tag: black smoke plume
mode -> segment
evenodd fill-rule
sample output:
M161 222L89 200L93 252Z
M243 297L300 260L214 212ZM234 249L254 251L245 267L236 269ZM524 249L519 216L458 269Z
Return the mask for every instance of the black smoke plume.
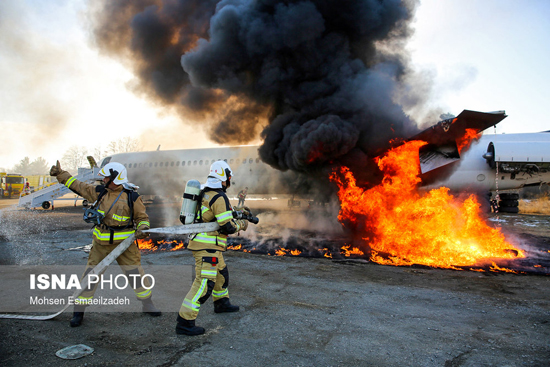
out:
M200 119L214 142L230 144L244 144L261 135L264 140L259 152L264 161L277 169L304 172L316 171L333 164L344 164L352 167L358 163L364 168L365 158L388 146L391 139L405 137L416 132L416 125L409 119L396 99L407 71L407 59L403 46L410 35L410 23L416 4L416 0L221 0L105 0L95 3L94 26L97 45L110 54L118 56L130 65L140 78L134 90L176 110L187 118Z

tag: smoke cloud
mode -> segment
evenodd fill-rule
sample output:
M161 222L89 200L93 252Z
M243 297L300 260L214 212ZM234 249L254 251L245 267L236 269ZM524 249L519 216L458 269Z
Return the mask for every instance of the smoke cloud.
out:
M2 107L0 113L0 128L3 132L1 158L3 162L13 160L11 154L23 145L28 155L41 155L40 147L45 145L51 147L55 145L51 140L68 123L71 107L64 99L57 96L55 92L60 83L55 80L60 73L69 73L73 71L64 69L60 60L70 56L66 50L51 42L31 28L31 19L26 16L24 5L16 1L9 0L0 2L0 71Z
M325 0L262 0L141 0L137 1L105 0L94 5L94 25L96 41L100 48L130 65L139 77L134 86L135 91L177 111L183 116L201 121L213 141L226 144L245 144L260 136L264 140L259 152L263 161L278 169L302 172L316 172L336 163L352 166L359 161L364 170L365 158L387 147L391 139L409 136L417 131L416 125L404 112L397 99L404 86L408 69L404 45L411 33L410 24L417 2L412 0L363 0L347 1ZM408 104L416 100L409 89Z

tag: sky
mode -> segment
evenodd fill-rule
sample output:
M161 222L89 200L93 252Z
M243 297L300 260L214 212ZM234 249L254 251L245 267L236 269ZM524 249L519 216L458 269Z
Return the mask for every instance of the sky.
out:
M138 139L145 150L193 148L215 146L198 127L186 122L164 107L143 99L131 91L132 73L118 62L103 55L94 47L86 16L87 0L1 0L0 9L0 168L11 168L27 155L32 160L42 157L52 164L72 146L78 145L90 150L124 137ZM505 110L509 117L497 126L496 133L517 133L550 130L546 113L547 91L550 84L548 61L550 57L550 0L422 0L415 13L414 34L407 46L414 71L430 83L416 87L426 89L429 97L421 109L407 111L419 123L434 123L438 121L426 121L428 110L439 110L457 115L464 109L483 111Z

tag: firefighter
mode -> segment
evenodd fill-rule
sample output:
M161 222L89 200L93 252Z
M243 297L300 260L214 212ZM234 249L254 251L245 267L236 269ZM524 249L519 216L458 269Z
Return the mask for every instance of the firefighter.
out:
M184 299L177 317L176 334L193 335L203 334L205 329L194 324L200 308L212 294L215 313L234 312L239 311L239 307L231 304L229 299L228 288L229 276L227 267L222 254L226 249L228 235L247 229L248 221L233 219L233 210L225 191L230 187L232 172L228 164L224 161L216 161L211 166L207 181L199 194L198 217L198 222L210 222L217 221L221 228L217 231L197 234L190 242L188 247L193 253L195 261L195 278L191 288Z
M109 163L100 170L99 174L103 179L103 185L95 185L81 182L73 177L67 172L61 169L59 160L57 164L51 167L50 175L56 177L59 182L87 200L94 203L93 208L97 208L97 215L100 219L100 224L96 224L93 229L93 241L83 278L125 239L135 233L136 238L141 239L145 238L149 235L141 231L149 229L150 225L148 216L141 198L135 190L136 187L128 182L126 169L122 164L114 162ZM129 248L116 259L133 287L136 296L142 303L142 311L152 316L160 316L161 312L154 306L151 297L151 286L147 277L143 278L144 272L141 266L141 256L137 245L135 241ZM74 313L70 323L71 327L78 327L82 323L86 304L92 301L96 288L85 290L75 301Z
M247 195L248 191L248 187L244 187L246 188L242 190L238 193L238 207L243 207L245 202L245 199Z

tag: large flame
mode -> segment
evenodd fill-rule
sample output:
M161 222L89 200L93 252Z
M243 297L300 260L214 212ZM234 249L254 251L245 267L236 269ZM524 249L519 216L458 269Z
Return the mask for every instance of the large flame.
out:
M381 184L368 190L357 186L352 173L344 167L330 177L338 184L341 206L339 220L353 226L362 236L371 251L371 261L384 264L399 265L421 264L436 267L452 268L476 265L497 258L509 259L524 256L522 252L506 241L499 229L489 227L480 216L480 206L473 194L463 201L449 194L449 189L442 187L423 195L417 190L420 168L417 150L427 143L420 141L411 141L389 151L385 156L377 159L377 164L385 176Z
M460 153L466 148L470 145L473 140L477 140L482 135L475 129L465 129L465 135L457 140L456 142L458 151Z

